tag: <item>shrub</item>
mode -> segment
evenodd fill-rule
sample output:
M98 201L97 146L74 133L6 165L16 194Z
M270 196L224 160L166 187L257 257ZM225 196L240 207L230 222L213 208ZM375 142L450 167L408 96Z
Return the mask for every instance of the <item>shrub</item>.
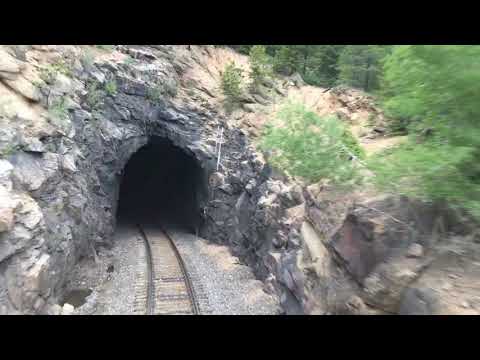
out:
M56 78L58 73L61 73L67 76L72 77L72 72L71 65L64 60L60 60L54 64L50 64L40 69L40 77L45 83L50 84L54 82Z
M93 109L95 109L101 104L102 98L102 92L98 89L99 85L96 81L88 84L87 89L86 103Z
M159 84L154 84L153 86L148 88L147 91L147 98L152 101L154 102L158 102L161 98L163 94L163 89L161 85Z
M82 64L85 68L89 68L93 65L94 61L94 57L95 58L92 50L90 49L85 49L82 54L82 56L80 60Z
M50 106L49 106L48 110L50 117L56 120L65 121L68 117L68 111L66 107L65 101L65 97L61 97L54 100Z
M292 175L301 177L313 182L326 179L333 183L343 186L351 186L358 182L360 178L357 170L359 162L351 159L362 155L360 148L354 137L350 134L341 121L334 117L326 117L322 118L313 112L307 110L303 105L290 103L283 107L274 122L268 125L261 139L261 148L270 152L270 160L274 166L287 171Z
M115 81L116 80L110 80L106 82L105 87L106 92L111 96L115 95L117 92L117 85Z

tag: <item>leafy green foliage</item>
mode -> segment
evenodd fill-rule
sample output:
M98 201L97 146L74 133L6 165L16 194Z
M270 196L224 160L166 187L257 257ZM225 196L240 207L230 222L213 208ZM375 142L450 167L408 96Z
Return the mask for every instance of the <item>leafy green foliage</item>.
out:
M303 105L290 103L281 110L275 122L267 126L260 145L262 149L271 152L270 161L279 168L287 171L295 176L299 176L314 182L325 179L340 186L351 186L359 182L360 178L357 170L357 162L351 160L351 154L362 155L360 149L354 138L337 118L333 117L321 118L313 112L306 109Z
M226 98L226 106L230 109L237 104L242 94L242 87L243 79L242 70L236 66L234 62L227 65L221 77L221 87L222 91Z
M250 66L251 70L250 77L252 82L251 85L254 90L266 79L271 77L272 73L271 62L269 57L264 46L260 45L254 45L250 50L249 54L250 56Z
M377 173L376 181L379 186L398 192L433 200L444 200L453 205L464 207L480 219L480 128L478 122L480 118L480 67L477 62L480 57L480 46L421 46L414 46L396 46L391 54L386 58L384 79L386 99L385 104L388 115L409 123L410 139L409 143L398 147L389 153L372 160L371 167Z

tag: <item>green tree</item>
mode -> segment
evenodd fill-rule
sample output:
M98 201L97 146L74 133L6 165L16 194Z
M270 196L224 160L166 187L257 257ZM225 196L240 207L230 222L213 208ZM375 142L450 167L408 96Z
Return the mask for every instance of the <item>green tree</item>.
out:
M276 50L274 55L273 62L273 66L275 71L281 74L286 75L291 75L296 69L297 65L296 56L295 52L291 46L282 46Z
M466 46L452 45L444 46L416 45L414 46L396 46L385 61L386 111L391 116L409 120L410 141L388 153L373 159L371 163L372 169L377 173L376 180L377 184L392 191L430 200L443 200L454 206L466 208L472 214L480 218L480 131L479 122L480 117L480 67L478 61L480 57L480 46Z
M382 61L388 53L389 47L376 45L349 45L344 47L338 58L338 83L354 87L367 91L378 90L382 72Z
M250 69L251 67L250 77L252 81L252 87L256 88L266 79L272 76L271 64L271 60L266 52L266 48L262 45L254 45L250 50L249 54L250 56Z
M233 61L227 65L224 71L221 76L221 85L222 91L225 96L226 100L226 104L227 110L231 110L238 102L242 94L242 86L243 80L242 69L238 68Z
M229 47L230 47L238 52L242 54L248 55L250 50L253 45L229 45Z
M261 149L271 152L270 160L272 164L286 171L295 176L299 176L314 182L323 179L327 179L340 186L349 186L355 184L360 178L357 169L358 161L352 161L352 158L357 159L362 153L358 144L341 122L334 117L321 118L313 112L306 109L302 104L292 104L284 106L275 122L267 126L261 141Z
M306 72L302 74L306 82L313 85L329 87L334 85L338 77L338 73L337 64L339 56L344 46L342 45L315 45L314 50L310 56L306 68Z
M338 72L337 67L337 61L340 53L344 46L342 45L285 45L272 49L273 55L274 70L279 73L286 75L290 75L295 72L298 72L308 84L323 86L332 86L337 79Z

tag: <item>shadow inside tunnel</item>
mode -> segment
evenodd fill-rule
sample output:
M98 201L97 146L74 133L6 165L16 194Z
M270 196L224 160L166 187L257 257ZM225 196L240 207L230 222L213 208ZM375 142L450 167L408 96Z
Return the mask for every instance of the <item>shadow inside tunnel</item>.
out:
M158 137L152 137L147 145L138 150L131 158L124 169L119 192L119 201L117 211L117 224L122 223L150 225L167 225L182 229L191 233L196 233L203 224L201 213L202 201L208 193L208 185L205 172L196 158L181 148L174 145L169 139Z

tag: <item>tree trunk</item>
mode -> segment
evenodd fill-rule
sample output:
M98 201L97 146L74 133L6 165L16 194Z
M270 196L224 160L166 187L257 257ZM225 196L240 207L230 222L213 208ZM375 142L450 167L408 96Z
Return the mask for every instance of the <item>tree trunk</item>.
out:
M366 72L365 79L365 84L364 88L368 93L370 80L370 59L368 59L367 62Z

